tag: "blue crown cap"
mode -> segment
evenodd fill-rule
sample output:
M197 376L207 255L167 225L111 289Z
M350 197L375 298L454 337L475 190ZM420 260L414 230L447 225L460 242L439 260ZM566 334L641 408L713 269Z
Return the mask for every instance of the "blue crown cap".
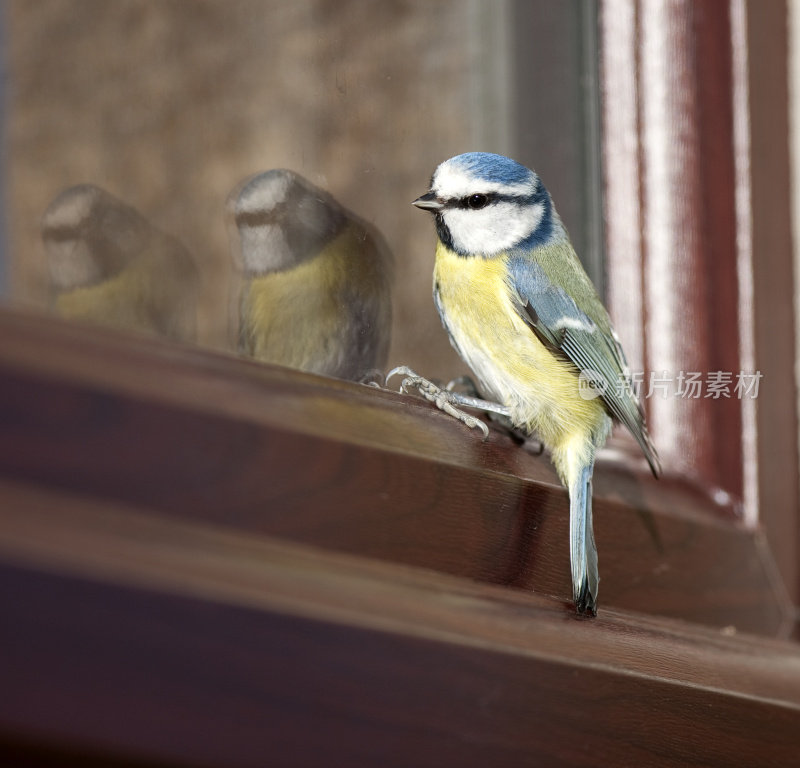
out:
M531 181L532 171L519 163L505 156L491 153L479 152L468 152L452 158L454 163L478 179L509 184L519 184Z

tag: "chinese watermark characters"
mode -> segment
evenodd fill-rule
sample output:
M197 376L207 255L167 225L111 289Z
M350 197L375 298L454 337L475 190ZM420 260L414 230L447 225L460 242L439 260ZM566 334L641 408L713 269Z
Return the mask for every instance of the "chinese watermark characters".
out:
M631 393L642 399L677 397L687 399L757 399L763 374L759 371L752 372L710 371L706 372L688 371L669 372L665 371L651 371L647 377L641 372L632 372L626 377L621 377L611 384L595 371L586 370L580 374L580 395L585 399L593 399L609 392L621 396Z

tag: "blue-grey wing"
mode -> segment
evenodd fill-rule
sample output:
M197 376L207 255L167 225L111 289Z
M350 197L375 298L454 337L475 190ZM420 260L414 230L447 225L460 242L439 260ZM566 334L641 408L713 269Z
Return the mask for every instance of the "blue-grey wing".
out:
M660 465L657 454L645 427L642 407L632 387L625 357L606 316L599 324L579 307L574 298L548 278L538 263L527 257L513 257L509 258L509 280L512 299L519 314L540 340L554 352L570 361L598 392L610 414L625 426L639 443L655 475L660 475ZM578 290L595 292L587 282L577 283ZM596 300L603 313L602 305Z

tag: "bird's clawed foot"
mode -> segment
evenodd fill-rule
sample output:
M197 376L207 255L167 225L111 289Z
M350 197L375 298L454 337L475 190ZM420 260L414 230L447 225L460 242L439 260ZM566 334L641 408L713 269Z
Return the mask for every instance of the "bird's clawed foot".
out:
M442 388L421 376L406 366L398 366L390 371L386 377L386 383L395 375L400 375L404 377L401 382L399 391L406 394L410 393L411 389L415 389L426 399L435 404L437 408L460 421L470 428L477 428L482 431L484 441L488 438L489 430L486 424L481 420L456 407L463 402L463 398L451 390Z

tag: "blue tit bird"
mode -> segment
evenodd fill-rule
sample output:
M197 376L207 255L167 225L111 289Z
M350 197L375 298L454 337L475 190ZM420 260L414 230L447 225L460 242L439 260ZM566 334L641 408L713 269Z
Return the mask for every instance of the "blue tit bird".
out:
M391 336L391 301L392 255L379 233L320 189L290 170L277 169L259 174L234 189L228 201L239 235L238 261L242 274L238 313L238 348L240 353L264 361L325 375L359 382L384 369Z
M429 191L412 204L433 214L438 235L433 280L434 301L451 343L476 376L480 392L488 401L439 390L407 369L401 369L424 394L457 415L466 416L454 406L465 405L501 414L519 431L537 436L549 450L558 475L568 490L570 502L570 556L574 602L579 613L595 614L599 579L591 509L591 482L596 452L605 442L615 421L622 423L639 443L655 476L660 474L659 458L647 431L641 404L628 384L626 360L602 302L577 257L548 192L536 173L504 156L473 151L444 161L434 172Z
M159 230L135 209L99 187L87 183L68 188L55 197L43 214L41 234L47 258L53 307L60 316L112 327L154 334L181 341L194 341L196 327L196 309L199 275L192 254L175 238Z

